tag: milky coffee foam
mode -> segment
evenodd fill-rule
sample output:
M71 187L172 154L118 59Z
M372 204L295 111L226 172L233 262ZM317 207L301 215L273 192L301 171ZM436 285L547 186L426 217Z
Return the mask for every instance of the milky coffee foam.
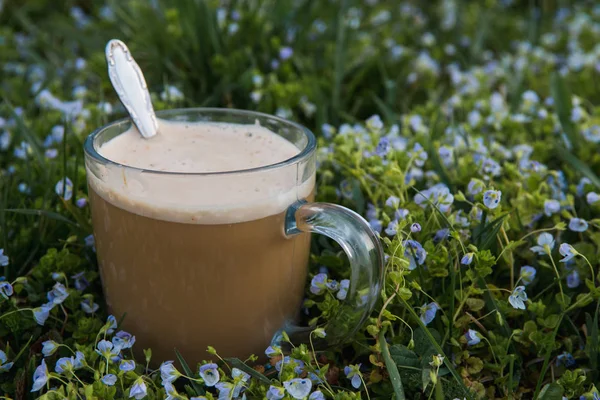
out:
M91 187L98 194L116 206L147 217L177 222L201 224L218 224L250 221L280 213L297 200L308 197L314 186L314 172L310 163L303 165L296 164L261 170L227 174L195 175L190 173L239 171L270 165L290 159L301 151L295 145L259 124L253 125L206 122L180 122L159 120L159 134L149 139L143 138L134 125L127 131L105 143L97 151L104 157L119 164L139 168L133 169L111 164L101 165L88 165L88 180ZM179 172L183 174L167 174L153 171Z

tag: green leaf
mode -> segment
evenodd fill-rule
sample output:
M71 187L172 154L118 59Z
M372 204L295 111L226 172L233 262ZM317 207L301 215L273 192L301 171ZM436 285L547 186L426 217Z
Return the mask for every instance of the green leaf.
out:
M545 385L541 391L539 397L536 397L540 400L561 400L564 393L562 386L556 382L549 384Z
M422 371L421 378L422 376L422 389L424 392L431 381L431 368L424 368Z
M91 385L86 385L84 390L85 398L92 398L93 394L93 386Z
M395 362L397 366L404 367L409 367L418 368L420 363L417 354L403 345L393 345L389 350L391 358Z
M264 383L270 385L272 381L259 372L245 364L240 359L236 358L225 358L224 360L228 363L233 367L237 368L247 373L253 377Z
M195 375L183 357L176 348L175 352L178 359L186 375L191 377ZM192 380L190 380L190 382L197 395L204 395L205 391L203 387L197 382Z
M398 370L395 362L396 361L392 359L385 337L383 329L379 335L379 341L381 349L382 356L384 360L388 372L390 376L390 380L394 389L394 392L396 396L396 400L405 400L405 396L402 381Z

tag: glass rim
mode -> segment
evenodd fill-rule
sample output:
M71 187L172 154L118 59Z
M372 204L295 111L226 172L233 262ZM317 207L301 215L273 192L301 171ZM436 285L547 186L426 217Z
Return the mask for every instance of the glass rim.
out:
M164 171L135 167L130 165L122 164L104 157L97 151L94 145L94 139L99 135L114 126L127 122L134 123L129 116L108 123L96 129L87 136L83 146L85 155L104 165L111 165L141 172L164 175L195 176L212 176L258 172L293 165L309 157L312 152L316 149L316 138L310 129L298 123L273 115L256 111L231 108L215 108L194 107L190 108L179 108L156 111L156 117L166 117L176 114L190 114L195 113L199 115L212 113L215 114L235 114L250 117L257 117L270 119L299 130L306 136L307 142L303 149L293 157L274 163L258 167L243 169L224 171L202 172L186 172Z

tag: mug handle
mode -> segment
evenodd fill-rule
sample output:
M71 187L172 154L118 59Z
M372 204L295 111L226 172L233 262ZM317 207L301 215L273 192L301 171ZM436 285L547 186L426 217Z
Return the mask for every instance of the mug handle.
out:
M317 347L321 349L341 344L353 336L369 316L379 296L381 290L384 264L384 253L377 235L360 215L345 207L328 203L309 203L301 199L287 209L285 221L285 235L290 237L306 231L322 234L336 241L342 248L348 257L351 269L350 282L346 298L342 302L338 311L324 327L326 337L321 340L312 338ZM275 334L271 344L285 347L282 332L286 333L292 341L308 342L308 336L315 327L300 327L289 323Z

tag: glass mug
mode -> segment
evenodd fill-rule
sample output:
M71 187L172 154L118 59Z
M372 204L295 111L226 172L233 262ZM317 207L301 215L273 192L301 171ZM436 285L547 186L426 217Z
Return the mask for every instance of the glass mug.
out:
M207 346L213 346L222 357L248 358L252 353L264 359L264 351L270 345L284 346L283 331L294 341L305 341L313 328L293 325L302 306L307 275L311 232L322 234L338 242L349 258L351 268L349 289L337 312L324 327L327 336L316 345L321 348L342 344L357 331L371 312L380 292L383 269L383 252L377 236L360 215L339 205L312 202L314 195L316 160L316 139L307 128L274 116L241 110L197 108L160 111L156 114L160 120L241 124L259 124L286 139L298 148L299 153L292 158L275 164L246 170L204 173L182 173L146 170L116 163L103 157L97 150L102 144L131 128L130 118L111 123L90 134L84 143L85 161L95 243L102 285L109 312L122 322L119 328L136 335L136 354L147 348L152 348L154 363L175 358L176 348L190 364L208 359ZM148 196L146 189L167 183L169 190ZM202 196L203 204L197 206L190 200ZM240 192L245 201L239 205Z

